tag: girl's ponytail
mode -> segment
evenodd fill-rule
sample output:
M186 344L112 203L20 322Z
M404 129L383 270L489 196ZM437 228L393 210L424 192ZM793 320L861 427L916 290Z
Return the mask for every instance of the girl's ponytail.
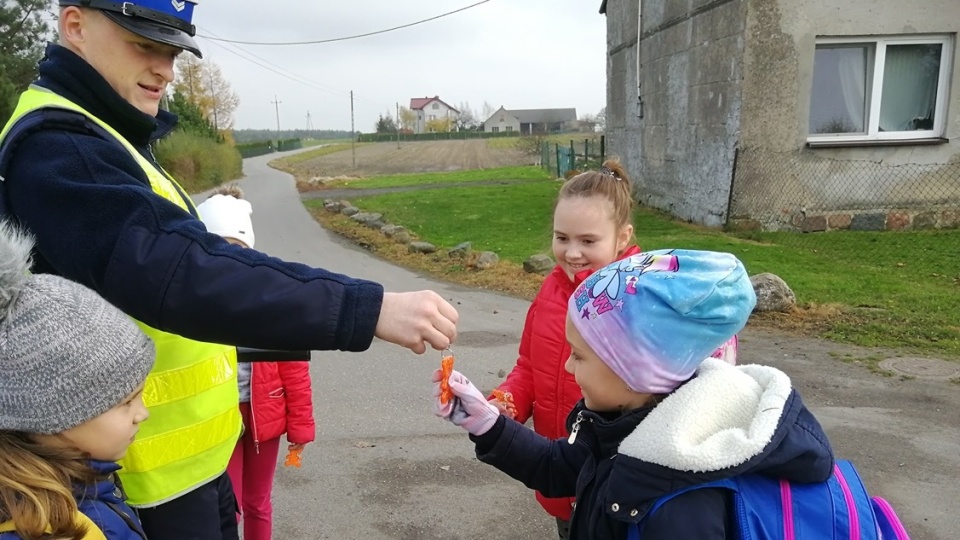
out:
M582 197L601 196L610 201L613 206L613 218L618 228L632 223L634 202L631 181L618 158L610 158L604 162L597 171L588 171L575 176L566 182L561 189L558 200L570 197Z

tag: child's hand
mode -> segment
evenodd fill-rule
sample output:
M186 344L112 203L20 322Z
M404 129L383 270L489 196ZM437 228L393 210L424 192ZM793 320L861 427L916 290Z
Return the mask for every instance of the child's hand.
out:
M492 399L488 402L499 410L501 414L509 418L514 419L516 418L516 409L508 404L498 399Z
M434 386L434 401L433 408L436 415L449 420L454 424L477 436L484 434L493 426L500 414L499 409L487 401L483 395L469 380L454 369L449 379L450 388L456 398L445 404L440 403L440 389L441 369L434 372L432 379Z

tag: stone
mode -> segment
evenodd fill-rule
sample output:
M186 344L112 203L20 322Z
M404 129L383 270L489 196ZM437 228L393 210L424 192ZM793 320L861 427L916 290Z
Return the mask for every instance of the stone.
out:
M339 201L339 204L344 208L352 206L352 205L350 202L350 201L344 199Z
M803 219L801 226L801 232L807 233L810 232L821 232L826 230L827 226L827 218L824 216L808 216Z
M469 254L472 249L472 242L463 242L452 248L448 252L448 256L452 258L465 258Z
M857 214L852 217L850 229L860 231L881 231L885 229L886 214Z
M852 214L835 214L827 217L829 228L833 230L840 229L849 229L851 225L852 219Z
M886 222L886 230L895 230L900 231L908 229L911 223L911 218L910 214L903 212L891 212L887 215Z
M342 210L342 206L336 202L329 202L324 204L324 208L328 211L334 213L338 213Z
M393 240L399 243L406 244L410 244L413 239L410 233L405 230L394 233Z
M937 216L936 212L921 212L914 216L912 225L914 229L932 229L936 227L937 223Z
M529 273L536 273L541 275L545 275L549 273L555 265L552 259L548 255L542 254L537 254L530 257L523 262L523 269Z
M408 247L409 253L417 253L430 254L435 252L437 248L432 244L425 242L418 241L416 242L411 242Z
M385 224L380 230L386 237L391 238L395 236L396 234L405 230L405 228L401 226L392 224Z
M493 252L489 251L485 251L480 253L475 266L478 269L483 270L491 268L499 262L499 258L497 254Z
M960 210L954 209L948 209L942 211L940 218L939 225L938 223L939 228L943 228L947 229L960 227Z
M796 304L796 297L794 293L786 283L779 277L771 273L763 273L750 277L757 299L757 303L754 311L763 312L769 311L784 312L789 312Z
M367 224L373 222L380 221L382 227L382 214L376 213L359 212L351 216L351 219L359 223L363 224ZM378 230L380 227L377 227Z
M355 207L351 206L347 206L340 211L340 213L346 216L352 216L358 213L359 213L359 209Z
M369 221L362 223L366 226L370 228L378 231L382 229L386 224L381 220L378 219Z

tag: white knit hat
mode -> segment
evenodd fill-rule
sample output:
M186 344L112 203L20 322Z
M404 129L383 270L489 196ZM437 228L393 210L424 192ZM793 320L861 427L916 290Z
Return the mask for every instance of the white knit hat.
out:
M252 213L252 207L249 201L227 195L217 194L209 198L197 207L201 219L209 232L224 237L233 238L241 241L248 247L253 248L255 240L251 217Z

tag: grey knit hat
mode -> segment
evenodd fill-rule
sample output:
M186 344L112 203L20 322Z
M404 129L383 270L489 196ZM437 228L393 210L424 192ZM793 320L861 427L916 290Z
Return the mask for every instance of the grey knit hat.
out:
M45 434L58 433L79 425L107 411L121 402L144 381L153 365L155 353L152 341L124 314L90 289L60 277L28 274L33 239L8 224L0 222L0 429Z

